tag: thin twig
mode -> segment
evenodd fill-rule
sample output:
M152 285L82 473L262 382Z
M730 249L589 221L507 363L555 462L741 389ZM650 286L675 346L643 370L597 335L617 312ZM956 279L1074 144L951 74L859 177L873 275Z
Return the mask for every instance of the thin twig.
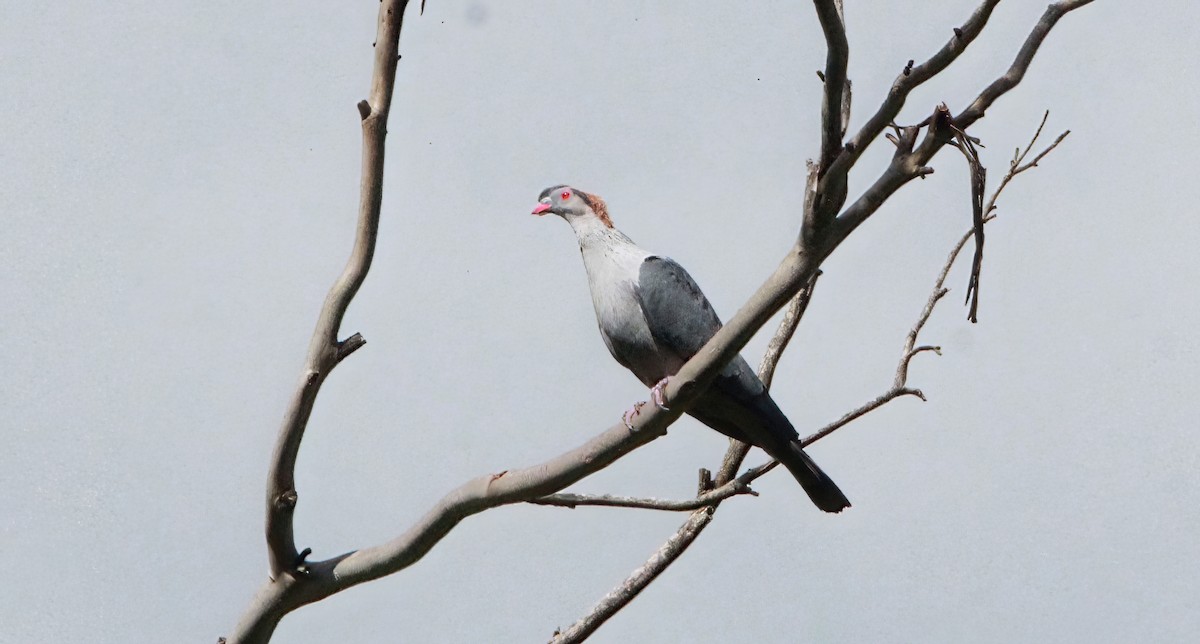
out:
M1030 152L1040 136L1049 115L1049 110L1046 110L1034 135L1024 149L1017 148L1010 163L1009 170L1004 176L986 205L984 212L990 214L995 210L997 198L1012 179L1016 176L1034 167L1051 152L1070 134L1070 130L1064 131L1047 147L1038 154L1028 163L1022 164Z
M1033 167L1037 167L1039 162L1054 149L1070 134L1070 130L1066 130L1057 137L1054 142L1040 153L1030 162L1015 169L1012 174L1014 176L1028 170Z
M747 485L740 483L736 485L726 485L699 495L693 499L675 500L608 495L586 495L566 493L553 494L530 500L530 504L572 508L583 506L592 506L615 507L672 511L688 511L715 505L731 496L742 495L759 495Z

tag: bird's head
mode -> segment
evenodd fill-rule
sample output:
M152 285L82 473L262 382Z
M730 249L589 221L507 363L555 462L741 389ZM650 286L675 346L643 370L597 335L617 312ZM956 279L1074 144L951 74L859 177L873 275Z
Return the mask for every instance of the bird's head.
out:
M580 218L595 218L609 228L614 227L608 214L606 205L603 199L596 195L577 190L569 186L560 185L545 189L539 196L538 204L532 209L532 214L536 215L555 214L569 221Z

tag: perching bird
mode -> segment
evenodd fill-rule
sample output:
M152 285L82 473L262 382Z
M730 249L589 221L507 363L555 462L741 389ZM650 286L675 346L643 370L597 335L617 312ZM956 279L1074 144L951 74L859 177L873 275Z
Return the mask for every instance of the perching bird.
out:
M572 226L580 246L599 328L604 342L615 359L652 390L651 399L663 407L662 391L668 377L672 376L721 328L721 321L693 279L680 265L668 258L648 253L614 227L602 199L564 185L543 190L533 215L558 214ZM836 485L801 449L797 432L742 356L736 356L686 412L706 425L730 437L760 447L789 470L819 509L836 513L851 505Z

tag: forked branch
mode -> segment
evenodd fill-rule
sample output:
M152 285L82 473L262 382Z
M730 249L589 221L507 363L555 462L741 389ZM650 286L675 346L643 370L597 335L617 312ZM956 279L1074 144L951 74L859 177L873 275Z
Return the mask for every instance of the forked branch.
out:
M379 220L386 127L395 78L399 35L407 0L384 0L380 7L371 93L359 106L363 130L363 171L357 233L350 261L325 300L310 345L304 373L289 404L271 462L267 490L266 532L271 576L241 620L229 642L267 642L281 618L288 612L354 585L396 572L419 560L464 518L496 506L536 499L558 491L662 435L769 318L813 282L822 261L904 183L930 172L927 163L948 140L948 115L931 118L922 144L915 146L920 127L903 129L892 164L870 188L827 226L801 238L766 281L727 324L672 379L665 394L672 402L670 411L651 406L636 417L632 432L620 421L585 444L537 466L478 477L446 495L405 533L389 542L322 561L305 562L309 550L297 551L292 520L296 499L294 469L301 440L322 382L336 365L365 342L358 334L339 341L341 320L371 265ZM846 146L840 146L841 92L845 74L844 24L822 21L832 45L826 68L827 104L839 118L837 138L840 151L823 168L816 201L836 211L842 199L820 201L819 196L844 191L846 173L867 143L892 121L911 89L949 64L981 29L995 2L985 2L947 46L922 67L909 67L877 114ZM688 546L710 519L721 494L738 486L732 478L746 452L735 444L730 451L716 481L717 489L700 494L702 505L660 553L666 563L652 566L626 589L613 597L612 609L594 613L596 626L626 603ZM992 84L953 123L963 130L980 117L995 99L1019 82L1046 33L1063 14L1088 2L1077 0L1051 4L1006 75ZM592 631L585 626L560 641L577 641ZM928 347L910 347L901 362L907 370L907 361ZM837 3L816 1L822 15ZM896 396L920 393L904 385ZM804 306L797 300L797 320Z
M565 644L583 642L605 622L628 604L683 554L713 520L719 501L694 512L684 524L638 568L608 593L582 617L566 629L556 630L550 644ZM811 434L801 442L807 446L898 398L909 395L925 400L924 392L908 385L908 374L913 357L925 352L941 353L940 346L916 345L938 302L949 292L944 283L959 254L975 233L973 225L952 248L938 274L933 287L917 319L906 336L891 386L883 393ZM732 497L731 490L745 487L777 466L779 462L772 460L733 477L749 451L749 445L732 440L714 488L701 495L704 499L723 494ZM779 356L791 338L811 296L815 277L813 282L797 296L768 347L759 376L769 388ZM1015 176L1033 167L1060 144L1070 131L1065 132L1027 164L1022 164L1037 140L1046 120L1044 116L1036 134L1023 151L1018 148L1007 173L989 199L983 225L994 219L997 199ZM806 210L804 222L810 221ZM811 207L811 200L805 202Z
M266 504L266 533L270 578L251 605L228 640L230 644L268 641L279 619L290 609L287 600L298 580L307 577L308 567L304 560L309 551L298 551L294 534L293 514L298 498L295 483L295 467L300 445L320 387L334 367L366 342L357 332L345 340L338 340L342 321L352 299L365 279L371 264L376 243L381 203L386 130L392 97L398 56L398 41L407 0L384 0L379 11L373 73L369 98L359 104L363 135L362 177L356 236L349 260L324 301L309 346L303 374L290 400L281 425L269 467Z

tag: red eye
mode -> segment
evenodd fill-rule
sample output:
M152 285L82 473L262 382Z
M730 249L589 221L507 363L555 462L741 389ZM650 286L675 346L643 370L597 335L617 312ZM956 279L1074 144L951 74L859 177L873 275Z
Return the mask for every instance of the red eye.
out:
M560 196L562 200L566 200L570 198L571 194L571 192L566 190L564 190L561 194Z

